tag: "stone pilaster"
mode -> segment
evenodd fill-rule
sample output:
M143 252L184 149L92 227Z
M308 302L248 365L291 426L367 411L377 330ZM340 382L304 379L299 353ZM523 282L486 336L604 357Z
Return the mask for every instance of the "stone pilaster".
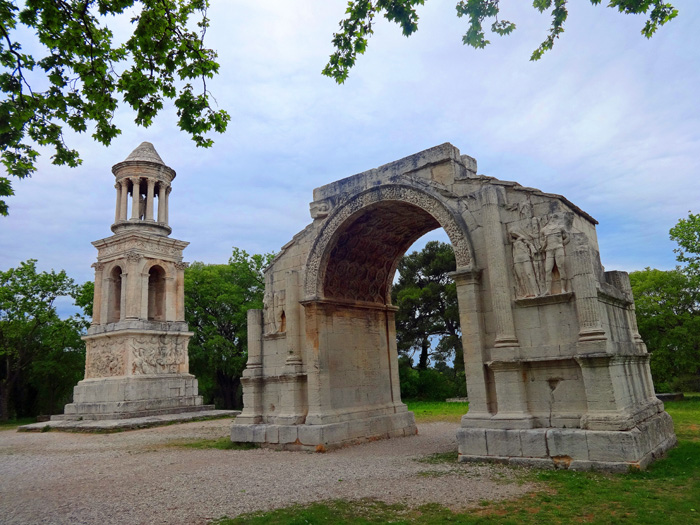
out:
M572 286L576 301L575 301L579 325L579 342L586 342L605 341L607 337L601 323L600 316L601 315L594 269L589 246L584 234L573 234L571 244L573 244L574 252L571 258L572 278Z
M469 269L460 269L450 274L456 285L459 310L459 317L462 334L463 355L468 394L470 405L469 412L464 418L475 419L490 418L495 409L489 393L489 379L486 368L483 364L485 360L484 351L483 330L481 318L479 295L480 283L480 272Z
M184 283L184 274L185 270L189 265L189 263L183 262L175 262L176 274L176 297L175 320L178 321L185 321Z
M100 263L93 263L92 267L95 269L95 283L93 299L93 314L92 323L100 325L103 319L101 310L102 308L102 296L103 276L104 264Z
M486 254L492 305L496 326L496 334L494 346L498 348L519 346L515 331L511 306L511 288L507 269L503 227L500 217L498 191L494 186L485 186L479 194L482 206L483 225L486 244Z

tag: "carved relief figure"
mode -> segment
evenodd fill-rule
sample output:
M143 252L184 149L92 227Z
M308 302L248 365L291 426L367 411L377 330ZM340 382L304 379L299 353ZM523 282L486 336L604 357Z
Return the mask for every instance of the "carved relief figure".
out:
M265 333L271 334L285 332L284 312L285 302L285 292L283 291L276 293L270 291L271 285L266 287L263 299Z
M518 297L533 297L540 294L535 263L537 251L534 245L522 232L512 231L510 234L512 240L514 267L518 289Z
M185 363L185 356L183 350L183 345L179 339L169 339L164 336L152 336L141 339L135 338L132 342L132 374L147 374L176 373L179 371L179 367Z
M310 213L312 218L315 219L320 218L324 218L328 216L330 209L330 205L325 202L314 202L310 204Z
M568 289L568 276L565 259L565 246L569 243L572 218L571 214L554 214L540 218L523 219L507 229L512 243L512 252L516 285L516 296L521 298L549 295L553 292L554 272L558 272L562 290L556 290L556 293L566 293Z
M122 375L124 374L124 368L123 357L119 347L119 342L107 340L97 343L93 343L88 349L89 358L86 369L86 378L108 377Z
M544 251L545 271L545 289L544 294L548 294L552 292L553 273L555 266L559 273L561 285L561 293L567 293L567 274L565 266L565 247L568 243L570 239L569 232L570 224L567 224L566 218L556 214L549 217L548 222L544 224L541 230L542 243Z
M271 284L266 284L263 300L264 316L264 328L266 333L277 333L277 327L274 309L274 296L271 290Z

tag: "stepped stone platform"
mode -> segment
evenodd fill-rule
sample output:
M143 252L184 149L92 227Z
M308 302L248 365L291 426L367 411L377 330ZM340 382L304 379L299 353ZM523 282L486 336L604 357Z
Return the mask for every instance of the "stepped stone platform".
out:
M18 432L40 432L48 430L53 430L73 432L116 432L126 430L132 430L179 423L229 417L235 417L241 413L237 410L214 410L211 405L205 405L187 412L162 414L143 417L137 417L103 420L77 420L57 418L48 421L35 423L19 427Z

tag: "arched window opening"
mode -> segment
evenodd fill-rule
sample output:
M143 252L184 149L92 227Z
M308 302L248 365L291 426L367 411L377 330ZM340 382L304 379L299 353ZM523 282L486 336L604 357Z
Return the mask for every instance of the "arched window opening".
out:
M159 266L154 266L149 270L148 293L148 320L159 321L165 321L165 271Z
M120 266L115 266L110 273L109 291L108 300L108 317L107 322L112 323L119 322L121 317L122 296L122 270Z

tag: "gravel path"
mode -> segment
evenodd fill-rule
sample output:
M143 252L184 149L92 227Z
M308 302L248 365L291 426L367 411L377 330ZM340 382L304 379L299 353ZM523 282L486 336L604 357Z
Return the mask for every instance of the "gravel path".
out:
M281 452L264 449L244 450L191 449L168 446L178 442L222 437L229 434L231 419L190 423L114 434L34 433L0 431L0 523L102 524L131 523L200 524L216 518L322 500L372 498L389 503L420 504L434 502L460 509L476 505L479 501L517 497L532 489L532 485L516 483L510 470L497 466L418 462L418 458L435 453L455 450L456 425L449 423L419 424L419 436L373 442L325 453Z

